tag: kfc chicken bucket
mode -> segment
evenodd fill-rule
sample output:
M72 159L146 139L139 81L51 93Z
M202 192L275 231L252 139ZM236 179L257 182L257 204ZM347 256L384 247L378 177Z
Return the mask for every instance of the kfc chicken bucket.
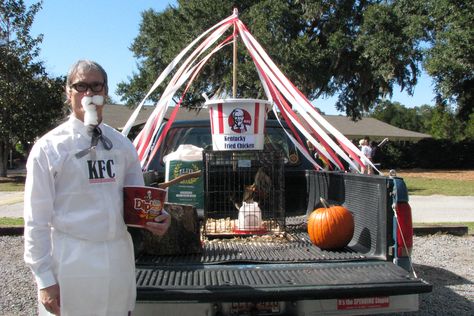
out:
M145 227L145 224L150 221L154 221L155 217L161 214L166 196L166 190L153 187L143 186L125 186L123 190L124 194L124 218L126 225L133 227Z
M248 99L222 99L218 100L210 100L206 102L210 112L211 128L213 146L213 150L218 151L233 150L262 150L264 146L264 131L268 108L270 104L268 100Z

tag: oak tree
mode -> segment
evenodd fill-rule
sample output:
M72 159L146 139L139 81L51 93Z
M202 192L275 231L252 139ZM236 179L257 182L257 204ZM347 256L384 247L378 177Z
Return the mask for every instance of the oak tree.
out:
M51 128L59 118L64 117L64 105L62 101L62 90L63 78L49 78L41 62L36 61L42 36L32 37L29 32L35 15L41 7L41 2L34 4L27 8L22 0L0 0L0 176L5 177L7 173L8 154L15 144L20 143L25 146L29 145L39 136Z
M129 105L138 103L171 60L187 45L205 30L231 14L234 6L238 8L240 18L286 76L311 100L324 96L338 95L337 108L353 118L360 117L371 109L377 100L393 93L394 88L399 86L410 94L417 82L422 54L419 40L423 35L423 20L416 15L406 13L408 8L397 6L397 2L372 0L363 1L351 0L247 0L243 1L217 0L178 0L177 6L170 6L160 13L151 9L143 12L139 34L130 47L138 61L138 72L133 74L128 81L119 84L118 92ZM204 91L209 95L219 92L230 95L232 83L232 47L228 47L213 57L195 82L183 105L192 108L203 102L201 95ZM240 43L238 57L238 97L263 97L264 93L253 64L242 43ZM152 95L152 101L157 101L163 89Z

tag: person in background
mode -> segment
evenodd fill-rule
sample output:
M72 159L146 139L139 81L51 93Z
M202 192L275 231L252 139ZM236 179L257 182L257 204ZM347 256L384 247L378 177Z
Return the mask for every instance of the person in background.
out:
M367 159L371 160L372 155L370 146L369 145L369 141L368 137L361 139L359 142L361 152L367 157ZM367 165L367 168L366 168L362 166L361 169L361 173L366 174L371 174L374 172L373 171L370 165Z
M102 122L102 109L108 91L107 74L100 65L93 61L81 60L72 65L67 77L66 88L67 103L71 106L72 113L67 121L54 129L37 141L28 157L24 199L25 241L24 258L33 273L38 289L40 315L127 315L133 310L136 296L134 256L132 241L123 219L123 186L128 185L144 185L143 176L136 151L131 142L112 128ZM164 235L170 224L170 216L164 211L146 228L156 235Z
M375 141L371 141L369 145L369 146L371 150L371 157L370 157L373 162L374 160L374 158L376 154L377 146L377 142Z
M369 146L370 146L371 151L371 155L370 159L372 163L376 166L376 162L375 164L377 157L377 150L379 147L377 146L377 142L373 141L371 141ZM373 170L373 173L376 173L376 170ZM378 166L377 168L379 168ZM378 165L379 167L379 164Z
M322 167L323 170L329 170L329 165L327 161L319 155L318 151L317 151L315 146L308 140L306 142L309 152L313 157L318 165Z
M388 138L384 138L381 142L378 143L374 141L371 142L370 145L372 151L371 152L371 156L372 162L374 162L380 160L380 151L389 141L389 139Z

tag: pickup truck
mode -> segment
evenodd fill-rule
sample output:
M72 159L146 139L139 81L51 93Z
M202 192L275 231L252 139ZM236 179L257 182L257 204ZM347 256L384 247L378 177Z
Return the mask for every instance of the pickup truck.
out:
M276 237L246 236L229 237L206 235L207 208L211 205L206 201L204 209L198 212L203 233L201 237L202 253L197 253L165 256L136 253L137 302L135 315L359 315L418 311L419 294L431 292L432 287L413 272L410 258L413 231L407 189L402 179L395 176L367 175L337 171L316 170L292 144L277 121L267 120L265 131L265 152L281 152L282 175L278 193L284 211L277 214L282 217L283 232ZM323 250L312 244L307 234L306 217L318 206L321 197L333 204L343 205L352 212L355 223L354 235L347 247L337 250ZM162 158L182 144L191 144L205 149L205 154L211 152L212 144L209 121L175 121L145 174L146 185L155 185L165 180L165 166ZM219 174L222 164L209 165L204 161L203 174L206 191L211 177L228 178L227 174ZM253 160L243 154L226 153L235 158L233 171L237 170L241 160ZM234 209L234 219L238 216Z

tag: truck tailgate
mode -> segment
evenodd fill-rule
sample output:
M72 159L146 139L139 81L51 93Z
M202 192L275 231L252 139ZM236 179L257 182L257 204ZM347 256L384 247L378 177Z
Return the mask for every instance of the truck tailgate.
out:
M340 298L350 297L398 295L431 292L431 286L419 279L410 276L407 271L389 262L343 262L339 263L277 264L215 265L176 266L147 267L137 268L138 301L195 301L278 300Z
M411 294L431 292L431 286L420 279L413 277L410 273L394 264L375 257L369 257L348 247L339 251L325 251L313 246L304 233L290 234L288 243L260 242L218 242L205 244L202 254L179 256L158 256L142 255L137 258L137 300L142 301L202 301L200 302L239 300L293 300L356 297Z

